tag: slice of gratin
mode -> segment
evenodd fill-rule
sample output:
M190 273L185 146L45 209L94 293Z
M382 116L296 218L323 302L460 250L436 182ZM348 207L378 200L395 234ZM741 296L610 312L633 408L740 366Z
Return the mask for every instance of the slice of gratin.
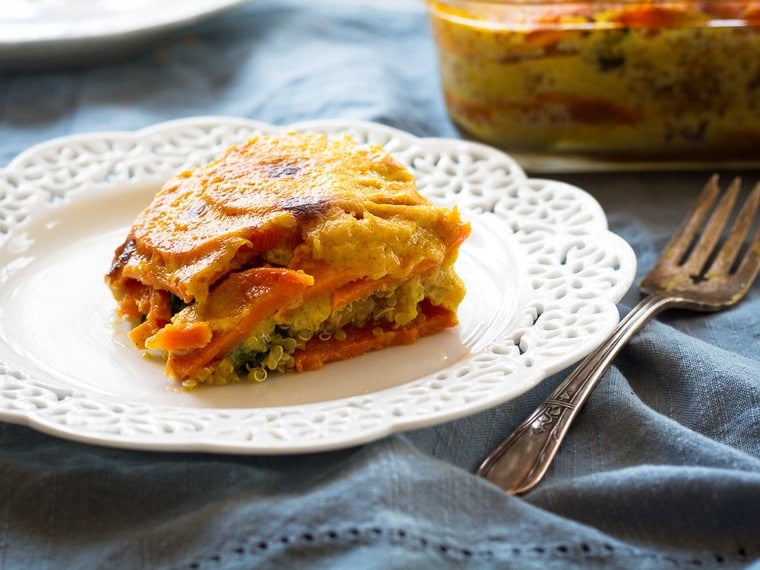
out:
M290 133L279 135L258 135L205 166L179 173L165 185L135 221L124 242L117 248L106 281L118 303L119 313L134 324L129 336L140 349L163 351L168 375L189 387L200 383L223 384L245 380L263 381L269 372L303 371L393 345L414 343L418 338L457 324L456 311L466 291L453 266L460 246L471 230L456 210L434 206L417 191L413 175L380 146L361 145L350 138L329 139L322 134Z

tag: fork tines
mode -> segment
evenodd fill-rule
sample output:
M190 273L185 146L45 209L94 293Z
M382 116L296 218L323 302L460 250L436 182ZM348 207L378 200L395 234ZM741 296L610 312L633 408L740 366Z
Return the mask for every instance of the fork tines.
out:
M760 203L760 182L756 185L745 200L741 209L731 223L731 218L741 187L741 178L735 178L723 193L720 189L716 173L710 178L687 216L664 250L664 258L669 263L680 265L697 279L709 279L711 274L737 274L750 281L755 277L759 266L760 250L760 232L755 225L755 219ZM747 239L754 225L754 236ZM731 231L724 236L724 230L730 227Z

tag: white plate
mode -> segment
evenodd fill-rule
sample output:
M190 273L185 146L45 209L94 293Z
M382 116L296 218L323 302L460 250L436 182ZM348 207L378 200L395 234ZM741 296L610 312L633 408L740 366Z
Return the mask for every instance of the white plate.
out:
M582 190L554 181L528 179L512 158L486 146L458 140L423 139L377 124L319 120L281 128L241 119L206 117L164 123L136 133L97 133L54 140L27 150L0 172L0 420L25 424L44 432L76 440L130 448L276 454L340 448L377 439L394 432L424 427L475 413L518 396L548 376L580 359L603 340L619 320L615 304L633 283L636 261L630 246L607 230L606 219L597 202ZM261 384L179 390L164 376L163 363L143 357L126 339L126 326L114 317L115 304L102 280L114 251L139 211L172 173L189 165L206 163L229 145L247 139L253 132L286 129L325 132L330 136L348 133L360 141L382 144L415 173L420 190L437 204L457 205L474 230L463 246L457 267L469 290L460 310L460 325L409 346L392 348L330 365L318 371L277 376Z
M64 64L83 64L113 56L144 45L161 34L242 3L244 0L4 0L0 15L0 67L20 68L41 66L48 67Z

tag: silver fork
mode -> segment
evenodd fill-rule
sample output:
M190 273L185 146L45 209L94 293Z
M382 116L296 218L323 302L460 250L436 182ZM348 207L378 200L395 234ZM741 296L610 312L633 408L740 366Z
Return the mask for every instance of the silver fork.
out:
M663 251L655 265L639 284L640 291L647 294L621 321L610 337L588 356L510 436L494 449L478 468L477 473L512 494L520 494L532 489L543 477L557 452L573 420L603 374L622 348L649 319L667 308L681 308L702 311L717 311L738 303L747 293L760 269L760 232L756 228L754 237L746 238L755 221L760 201L760 182L755 186L737 215L730 231L724 232L731 219L741 184L737 177L722 195L718 183L718 176L714 175L708 182L693 207Z

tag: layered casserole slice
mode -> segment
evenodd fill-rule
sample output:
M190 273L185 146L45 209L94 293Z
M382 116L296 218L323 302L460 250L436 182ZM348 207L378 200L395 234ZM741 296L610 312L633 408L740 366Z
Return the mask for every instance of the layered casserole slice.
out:
M471 231L456 209L435 207L417 191L413 175L380 146L362 145L347 137L332 140L320 134L256 135L245 144L229 148L220 158L202 167L181 172L164 185L147 208L137 218L123 243L117 248L106 281L118 303L119 313L134 324L129 336L139 348L163 352L167 374L190 388L199 383L222 384L244 380L262 381L271 372L302 371L392 345L405 344L457 324L456 310L466 292L453 267L461 243Z

